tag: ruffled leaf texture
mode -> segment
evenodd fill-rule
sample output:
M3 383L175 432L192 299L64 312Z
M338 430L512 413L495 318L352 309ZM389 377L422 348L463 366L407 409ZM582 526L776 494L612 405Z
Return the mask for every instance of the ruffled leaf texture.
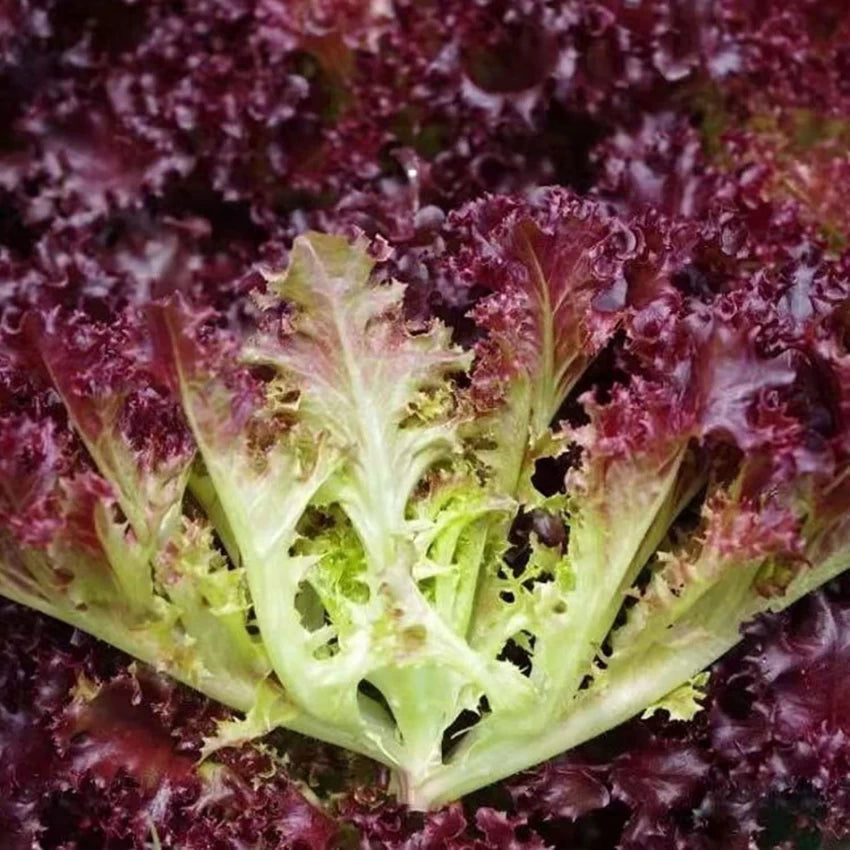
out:
M806 279L728 235L728 217L701 226L648 211L631 216L551 188L523 200L493 196L451 215L443 273L472 298L473 337L464 349L440 320L413 323L404 316L404 286L374 275L376 244L316 233L296 238L285 270L268 273L241 322L181 295L123 309L110 324L78 311L30 310L7 335L2 593L95 635L248 716L239 724L224 724L204 746L207 754L281 725L374 758L392 770L395 793L416 808L439 806L582 743L663 702L738 641L740 627L763 611L780 610L845 569L850 538L845 516L850 376L840 307L846 299L841 267L811 251L800 262L819 263ZM706 287L695 292L689 284L707 256ZM608 360L607 376L595 377L594 366Z
M366 761L298 736L266 738L261 749L219 750L213 763L196 768L202 738L227 717L225 711L190 691L131 666L128 659L85 636L12 603L3 603L2 632L2 822L10 847L74 847L149 847L151 835L187 849L236 846L332 848L365 846L389 850L408 847L441 848L573 847L742 848L769 846L813 834L842 835L847 832L845 720L838 701L847 664L842 633L850 598L845 580L752 627L739 647L712 668L704 714L688 724L668 721L661 714L649 721L634 721L588 745L465 801L424 817L402 809L380 790L374 768ZM315 794L333 802L332 813L320 814L312 802Z
M485 191L516 192L555 182L585 191L594 187L601 170L590 155L594 146L669 111L715 138L728 126L805 107L817 116L835 117L846 103L846 17L840 3L688 3L657 0L634 6L623 2L496 1L470 4L456 0L280 3L263 0L196 0L177 8L166 2L97 4L16 0L5 5L0 26L0 214L5 279L39 281L38 297L73 302L110 293L133 300L159 288L225 290L227 295L260 246L278 258L284 241L307 227L359 227L405 246L409 272L419 274L419 249L431 242L448 212ZM17 293L25 301L36 293L30 284Z
M283 693L256 636L256 617L238 544L177 396L170 337L146 309L149 301L180 292L203 351L226 384L219 416L267 440L269 423L251 418L269 388L267 363L245 375L233 366L259 316L267 352L287 318L247 294L263 284L252 263L282 269L294 234L313 228L372 236L378 276L409 282L403 304L416 332L438 313L475 362L456 415L457 436L512 493L471 499L453 474L427 482L428 504L405 520L443 523L443 544L429 540L420 579L443 617L457 624L468 617L469 585L438 572L447 559L484 557L455 517L474 514L476 529L498 520L500 545L485 547L493 575L481 588L495 611L475 627L484 651L540 684L557 629L532 644L542 605L560 609L559 593L590 591L574 580L575 563L608 563L626 602L592 654L555 677L566 690L591 663L581 692L614 680L671 625L681 642L720 596L735 623L756 613L734 605L735 570L756 573L757 607L781 605L840 564L846 454L844 315L846 264L847 12L835 2L528 2L112 3L11 1L0 10L0 308L4 343L0 368L0 521L9 562L15 594L50 585L52 613L86 610L83 626L247 712L248 718L205 727L205 752L304 715ZM745 846L757 829L757 798L791 800L803 825L841 831L846 806L835 782L843 744L832 718L828 748L803 731L796 756L780 732L753 638L728 663L747 667L749 678L720 677L688 731L660 715L603 740L598 762L632 764L639 781L562 759L557 782L535 786L554 809L516 808L503 792L420 819L364 787L349 812L373 846L580 846ZM703 724L744 712L751 702L764 718L746 770L729 783L740 738L719 757ZM97 805L93 790L84 803L32 808L45 846L62 845ZM629 507L603 497L624 487L641 496L647 529L638 548L625 532L618 551L599 546L605 524L638 531ZM346 574L342 560L330 565L318 591L323 604L363 597L363 581ZM574 287L549 321L534 293L542 274L558 285L578 257ZM764 622L763 644L819 618L812 602ZM411 423L447 414L446 400L427 392L413 405ZM490 710L472 691L447 741ZM294 413L291 387L276 385L276 428ZM142 825L121 839L93 824L90 842L150 840ZM793 676L771 680L794 705L807 686ZM648 789L664 771L672 784L666 813ZM299 599L305 623L323 619L320 605ZM538 190L548 182L571 186L586 199ZM12 671L34 644L13 640ZM823 774L801 758L806 746L818 752ZM355 541L343 532L331 544L349 553ZM519 613L508 634L499 621L509 610ZM302 541L299 557L326 557ZM833 612L842 598L832 589L824 598ZM44 788L25 778L14 794ZM359 705L376 695L358 684ZM466 203L488 192L511 196ZM470 408L483 427L467 427ZM553 347L534 346L549 331Z

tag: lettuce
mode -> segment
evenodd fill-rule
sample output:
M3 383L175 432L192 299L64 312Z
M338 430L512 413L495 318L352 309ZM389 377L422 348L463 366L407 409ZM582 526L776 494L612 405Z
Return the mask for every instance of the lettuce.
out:
M828 273L810 278L810 310L780 297L765 299L746 277L698 297L683 287L680 271L696 255L730 250L723 226L698 230L646 212L630 219L562 190L541 190L525 201L495 196L467 206L451 219L456 241L441 263L462 285L481 289L469 314L475 329L464 346L440 320L413 323L405 316L404 287L376 276L369 244L315 233L296 238L285 270L269 273L240 325L179 295L126 309L111 324L60 310L29 312L3 362L7 382L28 381L30 401L2 417L0 593L90 632L246 715L210 736L205 753L283 726L369 756L391 769L398 798L415 808L434 808L567 750L645 711L698 711L691 682L740 638L740 626L762 612L779 610L844 570L848 558L846 413L850 375ZM592 375L602 357L616 364L603 382Z

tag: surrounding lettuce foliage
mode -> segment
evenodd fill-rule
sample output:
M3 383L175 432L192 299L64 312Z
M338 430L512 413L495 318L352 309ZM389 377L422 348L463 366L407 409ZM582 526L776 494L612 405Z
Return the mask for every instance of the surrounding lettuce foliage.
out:
M763 805L795 803L802 828L847 832L846 747L841 707L846 581L831 581L849 564L847 266L848 13L831 0L708 3L401 0L114 2L12 0L0 12L0 592L147 662L143 666L8 602L1 610L0 821L20 847L256 847L748 847L765 824ZM258 750L249 742L279 726L343 747L349 754L277 731ZM420 816L389 796L421 808L467 799ZM775 613L824 583L829 587L782 614ZM485 792L475 789L558 756ZM176 678L230 711L154 674Z

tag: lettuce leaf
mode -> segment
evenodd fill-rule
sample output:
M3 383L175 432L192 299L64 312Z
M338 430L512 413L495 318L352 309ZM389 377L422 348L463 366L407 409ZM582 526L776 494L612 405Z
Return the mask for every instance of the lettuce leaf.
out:
M487 198L458 213L450 267L485 290L469 314L478 331L465 349L440 320L412 323L405 317L404 286L377 276L368 243L315 233L296 238L285 271L268 272L245 329L179 295L127 312L126 325L100 326L82 317L34 314L25 368L58 398L76 437L62 436L59 422L19 413L1 419L10 445L15 434L29 440L5 460L2 593L86 629L248 715L208 740L206 752L281 725L370 756L391 768L398 797L415 808L438 806L557 754L663 704L738 640L741 626L763 611L779 610L844 569L850 549L844 482L850 454L842 425L850 400L848 357L829 300L805 317L787 317L778 298L770 322L745 280L698 299L680 288L678 273L713 236L674 227L654 213L624 220L604 206L552 189L525 200ZM829 386L829 419L814 415L813 367ZM602 382L592 372L602 356L616 363ZM26 534L29 515L49 521L39 535ZM35 468L37 476L21 490L15 471Z

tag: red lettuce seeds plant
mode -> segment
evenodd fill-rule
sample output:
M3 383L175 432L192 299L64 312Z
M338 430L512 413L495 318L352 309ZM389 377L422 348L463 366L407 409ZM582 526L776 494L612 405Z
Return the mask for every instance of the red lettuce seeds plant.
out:
M25 314L6 369L32 378L60 409L50 418L29 410L5 417L3 594L89 632L247 715L207 738L205 753L281 726L363 753L391 768L398 797L417 809L438 806L576 746L636 715L664 709L683 720L699 709L704 668L739 640L740 626L760 612L780 609L844 570L850 544L846 507L848 368L841 323L829 307L828 274L798 301L761 301L746 278L705 299L682 293L676 273L687 256L715 237L723 254L725 238L650 216L630 220L559 190L545 190L526 203L494 196L457 214L458 249L444 261L463 281L487 288L470 313L479 333L471 350L457 346L439 320L412 328L403 316L403 286L375 280L367 245L317 233L297 238L286 271L269 273L250 326L237 333L180 296L127 311L124 322L99 323L59 310ZM607 347L621 364L611 386L577 391L593 359ZM563 485L548 493L534 483L541 465L565 455L570 459ZM60 436L59 415L66 416L74 435Z
M0 744L0 833L13 850L352 850L814 850L850 835L846 691L848 387L847 143L850 138L850 14L838 0L638 0L148 0L11 0L0 7L0 595Z

